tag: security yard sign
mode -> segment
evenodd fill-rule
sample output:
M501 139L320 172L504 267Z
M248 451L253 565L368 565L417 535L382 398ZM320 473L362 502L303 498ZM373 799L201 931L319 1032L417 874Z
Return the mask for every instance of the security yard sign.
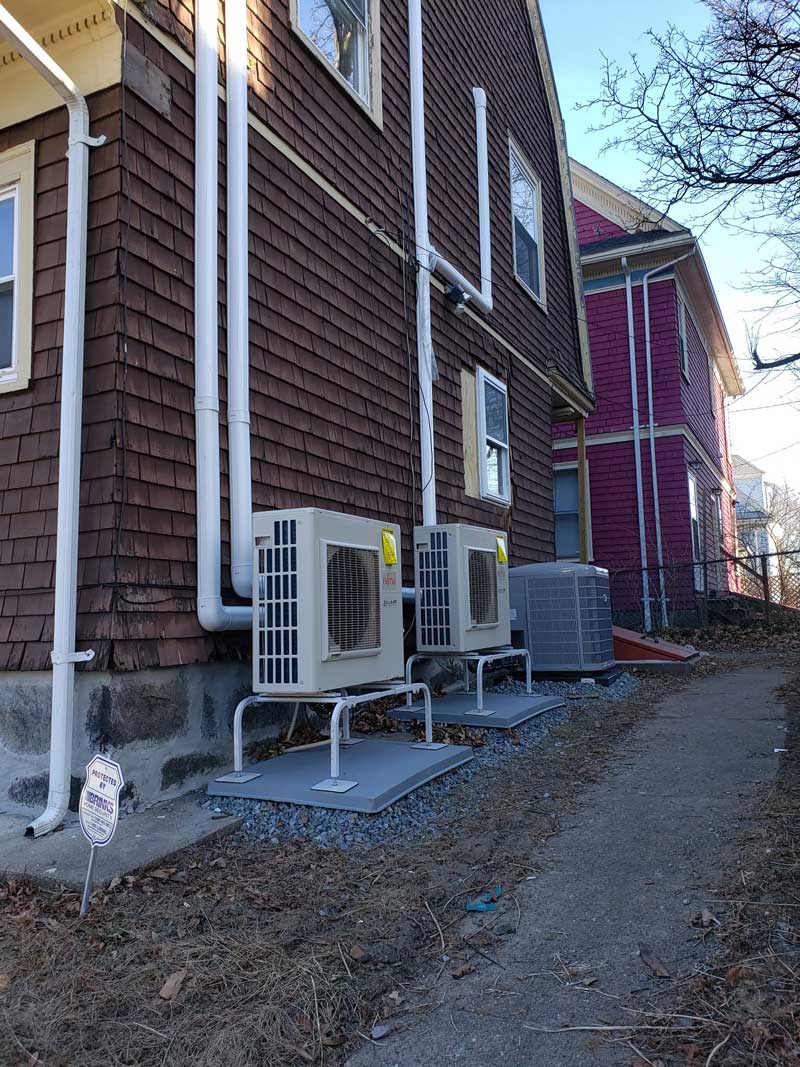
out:
M124 783L122 772L119 764L101 755L95 755L86 766L86 779L80 796L79 815L81 829L92 846L80 914L84 917L88 909L93 872L97 848L109 844L117 827L119 808L119 796Z

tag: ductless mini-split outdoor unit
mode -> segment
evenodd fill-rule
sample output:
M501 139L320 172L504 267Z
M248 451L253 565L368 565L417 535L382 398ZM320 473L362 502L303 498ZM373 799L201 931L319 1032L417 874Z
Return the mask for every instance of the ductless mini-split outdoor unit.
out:
M400 530L397 525L313 508L254 513L253 693L283 695L321 693L402 676L404 670Z
M512 629L521 631L521 643L530 651L533 669L543 671L600 671L614 665L613 635L608 571L591 565L572 563L544 563L513 567L510 572Z
M509 645L510 638L507 539L503 533L457 523L414 528L417 651L459 654Z

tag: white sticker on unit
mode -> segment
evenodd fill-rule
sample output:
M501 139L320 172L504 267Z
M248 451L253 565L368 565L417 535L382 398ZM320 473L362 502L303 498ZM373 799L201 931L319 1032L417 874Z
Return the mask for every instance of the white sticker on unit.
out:
M509 611L509 615L510 621L516 621L517 617L517 609L512 607Z

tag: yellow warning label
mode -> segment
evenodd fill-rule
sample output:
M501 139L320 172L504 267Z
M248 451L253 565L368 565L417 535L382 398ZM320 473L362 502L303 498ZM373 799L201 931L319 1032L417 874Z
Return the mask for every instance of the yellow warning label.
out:
M383 559L385 565L394 565L398 564L397 544L396 536L393 530L385 527L382 531L382 537Z
M508 561L505 539L501 536L496 536L497 550L497 558L499 563L507 563Z

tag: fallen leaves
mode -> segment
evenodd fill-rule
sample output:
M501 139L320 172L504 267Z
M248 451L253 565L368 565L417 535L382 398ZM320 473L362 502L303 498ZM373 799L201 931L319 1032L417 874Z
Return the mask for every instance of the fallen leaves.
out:
M639 943L639 955L643 962L655 977L662 978L671 978L671 973L662 961L657 957L649 946L643 943Z
M452 971L451 972L451 977L455 979L460 979L474 972L476 967L470 963L463 963Z
M188 969L181 969L170 974L163 984L158 994L160 998L168 1002L172 1002L177 998L188 975Z
M0 994L7 992L10 988L12 980L12 975L5 973L0 975Z

